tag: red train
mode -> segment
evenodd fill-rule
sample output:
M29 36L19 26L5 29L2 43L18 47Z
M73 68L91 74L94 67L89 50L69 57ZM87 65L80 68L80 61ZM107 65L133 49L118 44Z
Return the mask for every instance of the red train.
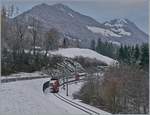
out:
M49 83L50 88L50 92L55 93L59 92L59 85L60 87L59 80L56 78L52 78L50 81L50 85Z
M80 79L80 75L78 74L75 75L75 80L79 81L78 80Z

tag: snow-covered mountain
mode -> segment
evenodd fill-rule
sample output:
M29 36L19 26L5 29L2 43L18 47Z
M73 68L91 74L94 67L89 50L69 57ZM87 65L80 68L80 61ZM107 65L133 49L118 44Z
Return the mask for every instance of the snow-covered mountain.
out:
M134 23L127 19L115 19L113 20L104 22L103 25L105 25L105 27L114 33L118 35L119 36L113 39L121 43L126 44L131 44L131 45L144 43L147 42L148 42L148 35L146 34L137 27Z
M143 32L133 23L127 19L116 19L102 23L100 23L88 16L83 15L73 10L67 6L62 4L49 5L45 4L40 4L25 12L16 17L15 18L15 19L19 19L21 23L24 19L26 23L30 23L30 19L33 18L37 19L42 25L46 31L50 29L51 28L56 28L60 32L66 37L74 39L79 39L80 43L82 47L90 47L90 43L93 39L97 41L97 39L101 38L103 42L104 41L111 41L116 42L122 44L130 44L128 45L140 44L144 42L148 42L148 35L147 35Z

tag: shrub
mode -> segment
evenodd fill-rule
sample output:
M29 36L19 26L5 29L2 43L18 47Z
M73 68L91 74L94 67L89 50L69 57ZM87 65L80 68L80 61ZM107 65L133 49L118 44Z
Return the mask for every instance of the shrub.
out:
M23 53L20 55L15 53L15 54L11 52L6 53L8 54L3 55L2 59L1 72L2 75L8 75L12 73L21 72L30 72L39 71L44 67L46 68L50 67L54 67L56 64L57 63L62 61L62 57L60 56L56 56L46 57L43 55L39 53L37 53L34 55L30 53Z
M81 64L84 68L87 68L101 66L105 66L108 64L104 64L106 63L100 61L96 59L92 59L87 57L78 56L80 57L75 57L74 60Z
M148 73L142 70L141 70L139 66L131 65L130 66L126 65L121 65L114 67L114 66L109 68L104 74L103 79L100 79L100 76L95 79L89 79L80 90L79 97L81 99L86 103L88 103L98 107L102 109L101 106L105 106L106 110L112 113L122 113L126 114L126 113L130 114L132 113L136 114L145 113L143 114L148 113L149 103L148 104L149 96L149 80Z

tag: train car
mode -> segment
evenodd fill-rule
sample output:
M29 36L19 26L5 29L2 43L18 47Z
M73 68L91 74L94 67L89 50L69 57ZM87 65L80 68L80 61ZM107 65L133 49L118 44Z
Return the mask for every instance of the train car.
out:
M59 81L57 78L52 78L50 81L49 87L50 85L50 92L55 93L59 92L59 84L60 86Z
M78 74L75 75L75 80L78 81L80 79L80 75Z

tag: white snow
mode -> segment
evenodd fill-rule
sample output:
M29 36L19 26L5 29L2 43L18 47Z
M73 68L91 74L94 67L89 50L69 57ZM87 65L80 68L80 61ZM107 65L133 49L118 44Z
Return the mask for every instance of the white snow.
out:
M64 35L68 40L77 41L81 42L83 40L73 38L67 35Z
M21 72L13 74L6 76L1 76L1 79L5 79L14 78L18 78L31 77L36 77L47 76L47 74L42 73L44 72L37 71L35 72L30 73L22 72Z
M39 46L35 46L35 49L41 49L41 47Z
M0 115L87 115L84 112L58 99L51 93L50 93L47 95L45 95L42 91L42 84L50 79L39 79L37 80L22 81L7 83L1 84L0 89Z
M88 49L74 48L67 48L65 49L61 49L54 51L49 51L50 54L58 55L62 55L62 56L70 58L74 58L78 56L81 56L86 58L87 57L92 59L96 59L105 63L109 65L111 65L117 63L117 61L113 59L106 56L104 56L92 50Z
M120 42L114 41L108 41L108 42L113 44L116 45L120 46L122 44Z
M87 113L85 113L82 111L66 103L54 96L52 93L44 94L42 90L42 87L45 82L49 80L47 77L46 79L42 79L25 81L20 81L8 83L4 83L0 85L0 115L87 115ZM82 86L82 82L81 84L77 83L79 84L72 84L72 86L69 86L69 92L70 94L77 91ZM73 100L76 101L78 103L83 105L84 106L91 108L95 110L101 114L110 114L106 112L96 108L82 103L78 101L80 100Z
M125 19L121 18L119 19L117 19L117 23L120 24L118 23L122 24L126 24L127 22Z
M69 85L68 92L68 96L71 98L69 99L73 99L73 94L77 93L81 88L83 86L84 82L78 82L76 83L72 83L74 84L70 83ZM63 87L60 87L60 93L59 91L60 94L65 96L66 94L66 86L64 90Z
M128 23L125 19L117 19L115 23L116 24L110 24L110 22L106 22L105 25L106 26L110 27L110 28L113 32L117 32L117 34L121 35L130 36L131 34L132 33L126 31L126 29L125 31L123 27Z
M98 27L91 26L87 26L88 29L94 33L99 33L105 36L110 37L108 36L117 37L122 37L122 36L117 34L110 30Z
M114 29L116 28L111 28L111 30L115 31L113 32L118 32L118 34L123 35L130 36L131 34L131 33L126 31L122 28Z
M106 23L103 25L111 27L114 26L109 23Z
M105 23L105 26L114 27L119 27L120 28L124 26L124 24L120 23L116 23L113 25L109 23Z
M124 19L117 19L116 23L113 25L116 27L123 27L126 23L127 25L127 21Z
M69 13L67 14L73 18L74 17L73 14Z
M121 23L117 24L114 24L115 27L123 27L123 24L119 24Z
M26 28L30 29L33 29L33 26L29 26Z

